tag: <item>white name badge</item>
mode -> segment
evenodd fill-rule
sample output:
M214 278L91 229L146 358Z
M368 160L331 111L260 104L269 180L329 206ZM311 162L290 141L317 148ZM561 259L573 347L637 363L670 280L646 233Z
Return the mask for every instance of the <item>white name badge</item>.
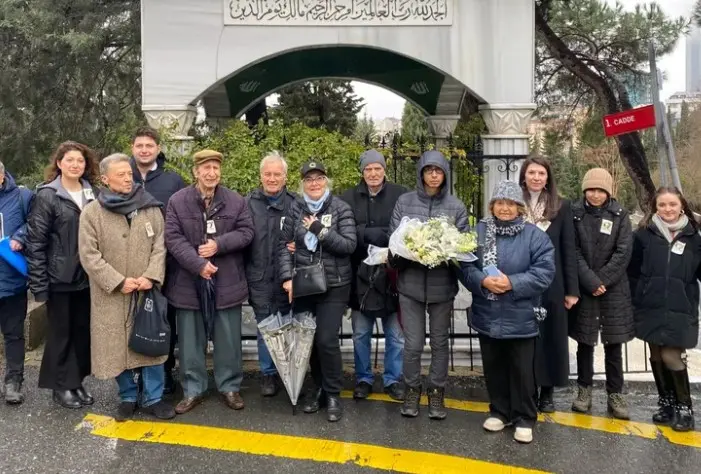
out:
M551 223L549 220L542 220L544 221L539 221L536 225L538 228L545 232L550 227Z
M330 227L331 225L332 219L332 215L330 214L325 214L327 215L323 215L321 219L321 224L325 227Z
M216 232L216 228L214 220L207 220L206 225L206 233L209 234L215 234Z
M672 253L679 255L683 254L685 249L686 243L680 241L676 241L678 242L675 242L672 248Z
M600 233L608 235L611 235L613 226L613 222L609 220L605 219L602 219L600 231Z
M150 222L147 222L145 225L146 232L148 237L152 237L155 236L152 226Z
M282 231L284 227L285 217L286 216L284 216L280 218L280 230Z
M93 192L93 190L89 188L87 188L83 190L83 193L86 200L90 201L95 199Z

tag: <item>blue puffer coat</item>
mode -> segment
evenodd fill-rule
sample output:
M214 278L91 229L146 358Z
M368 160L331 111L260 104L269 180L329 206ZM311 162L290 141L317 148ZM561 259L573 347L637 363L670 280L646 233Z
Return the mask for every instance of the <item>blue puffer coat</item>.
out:
M10 174L5 171L5 178L0 190L0 214L2 214L4 237L8 237L19 242L24 245L27 227L26 223L33 195L29 189L18 187ZM17 271L0 257L0 299L26 291L27 285L27 278Z
M555 255L554 248L547 234L528 222L522 231L514 236L497 236L497 268L509 278L513 289L499 296L497 301L487 300L488 291L480 285L486 275L482 270L482 265L486 226L483 221L477 225L480 247L477 253L478 260L472 263L462 265L462 282L473 295L472 313L470 326L479 333L496 339L528 338L538 336L538 323L535 316L534 307L539 305L540 297L550 285L555 275Z

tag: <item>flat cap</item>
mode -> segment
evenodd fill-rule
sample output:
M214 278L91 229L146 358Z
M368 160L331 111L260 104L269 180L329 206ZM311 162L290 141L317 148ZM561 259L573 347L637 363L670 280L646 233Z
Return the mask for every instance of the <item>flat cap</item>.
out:
M215 160L222 164L223 160L223 155L219 152L212 150L206 149L198 152L193 155L194 165L196 166L201 164L205 162Z

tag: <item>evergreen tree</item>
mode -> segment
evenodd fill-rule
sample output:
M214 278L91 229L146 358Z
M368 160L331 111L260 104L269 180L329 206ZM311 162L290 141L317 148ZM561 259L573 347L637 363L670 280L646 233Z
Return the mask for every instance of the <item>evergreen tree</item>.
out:
M358 121L357 115L363 106L363 99L357 97L350 81L336 80L319 80L292 85L283 89L279 92L278 103L270 110L271 119L280 120L287 126L298 122L313 128L321 128L331 131L336 131L347 137L352 137Z
M404 106L401 121L402 131L402 135L406 141L418 143L423 135L424 138L429 136L429 128L425 119L426 117L425 113L411 103L407 101Z
M362 117L358 120L352 137L357 141L365 144L366 142L373 147L377 140L377 133L375 127L374 120L368 114L366 110Z

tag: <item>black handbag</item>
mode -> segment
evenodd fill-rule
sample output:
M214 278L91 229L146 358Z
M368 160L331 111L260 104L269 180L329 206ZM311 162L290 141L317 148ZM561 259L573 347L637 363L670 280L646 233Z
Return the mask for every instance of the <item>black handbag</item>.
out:
M323 259L323 250L319 241L319 262L306 266L297 267L297 251L295 255L292 285L292 294L294 298L309 296L313 295L322 294L327 291L327 284Z
M133 291L131 300L130 311L133 316L133 325L128 344L129 349L136 353L151 357L159 357L169 355L171 331L167 317L167 300L156 286L146 291Z

